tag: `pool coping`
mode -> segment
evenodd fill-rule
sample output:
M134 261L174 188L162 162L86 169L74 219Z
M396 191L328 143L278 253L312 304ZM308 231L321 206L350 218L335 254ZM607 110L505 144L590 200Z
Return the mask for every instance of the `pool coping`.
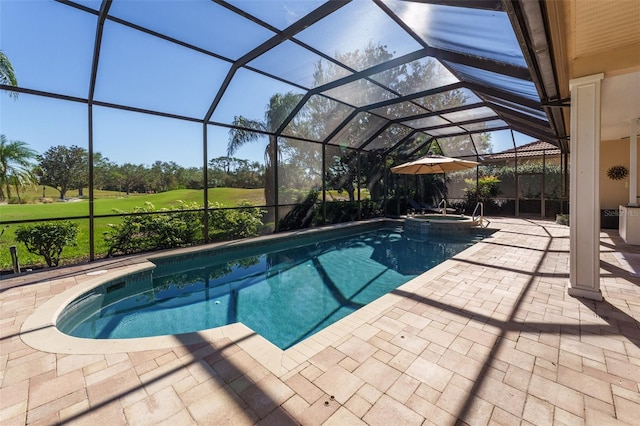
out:
M477 243L377 299L284 351L242 323L236 323L219 327L183 334L124 339L93 339L73 337L60 332L55 325L60 314L73 300L94 288L127 275L148 271L156 266L151 260L171 256L177 253L188 254L193 252L211 249L225 245L238 247L242 242L216 244L175 250L165 253L147 256L145 261L111 270L105 269L86 273L95 277L57 294L37 308L24 322L20 331L21 340L30 347L44 352L70 354L111 354L175 348L181 346L202 343L213 343L222 339L228 339L240 347L270 371L279 376L288 372L315 355L326 347L348 337L355 329L374 320L398 302L403 296L395 293L413 293L448 270L456 259L468 259L483 246L484 240L491 239L491 234ZM296 231L289 233L257 237L245 243L252 244L267 240L308 235L322 231L361 226L377 222L389 222L397 225L401 220L384 219Z

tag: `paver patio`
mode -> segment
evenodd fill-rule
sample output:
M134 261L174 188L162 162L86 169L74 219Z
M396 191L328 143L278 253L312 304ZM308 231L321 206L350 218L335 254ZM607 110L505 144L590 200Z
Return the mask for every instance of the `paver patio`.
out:
M349 425L558 424L579 425L638 424L640 414L640 246L625 245L615 230L601 233L601 278L602 302L573 298L566 291L569 274L569 228L549 221L517 218L490 218L495 234L305 341L282 352L240 324L187 336L171 336L151 349L121 350L122 346L102 353L82 345L48 351L46 339L30 346L45 330L22 329L30 315L47 301L66 290L95 279L96 270L114 272L134 268L143 258L135 257L3 278L0 282L0 423L4 425L39 424L136 425L245 424L276 425Z

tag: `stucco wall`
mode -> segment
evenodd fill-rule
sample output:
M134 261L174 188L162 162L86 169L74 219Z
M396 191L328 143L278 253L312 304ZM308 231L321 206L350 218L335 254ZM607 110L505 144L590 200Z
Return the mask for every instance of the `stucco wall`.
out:
M600 199L601 209L617 209L620 204L627 204L629 200L629 189L628 187L629 177L622 180L613 180L607 177L607 170L614 165L621 165L629 168L630 161L629 150L629 139L606 141L601 141L600 172ZM640 189L640 172L638 181Z

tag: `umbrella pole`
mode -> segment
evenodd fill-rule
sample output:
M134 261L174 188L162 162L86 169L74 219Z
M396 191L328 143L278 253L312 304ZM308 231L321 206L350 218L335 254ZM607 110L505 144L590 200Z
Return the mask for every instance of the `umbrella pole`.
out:
M403 187L403 192L405 199L405 201L408 197L408 186L406 178L406 175L404 180L403 178L403 183L404 189ZM401 214L401 197L399 197L399 201L397 205L397 215L400 216Z

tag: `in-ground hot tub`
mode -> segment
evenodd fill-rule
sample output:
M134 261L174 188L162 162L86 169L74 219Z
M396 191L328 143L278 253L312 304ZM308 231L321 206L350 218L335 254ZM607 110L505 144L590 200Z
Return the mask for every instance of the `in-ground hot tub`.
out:
M479 218L475 219L469 216L449 214L445 215L439 214L422 214L418 215L405 217L404 228L405 236L423 236L430 233L453 232L467 232L470 228L480 226L481 222Z

